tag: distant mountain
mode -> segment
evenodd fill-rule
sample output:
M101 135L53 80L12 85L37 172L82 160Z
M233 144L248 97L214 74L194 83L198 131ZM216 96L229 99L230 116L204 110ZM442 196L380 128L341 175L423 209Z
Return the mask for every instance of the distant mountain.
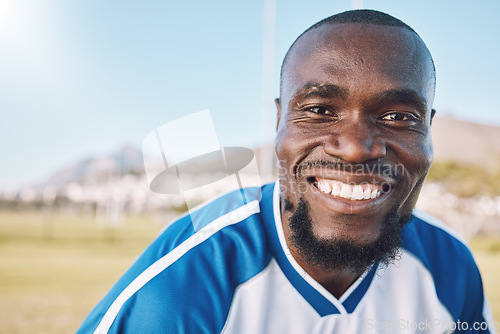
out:
M434 142L435 160L448 160L466 163L477 164L489 168L500 168L500 126L487 125L460 120L447 116L436 116L431 127Z
M125 146L117 152L108 156L102 156L90 157L62 169L58 171L46 180L45 184L60 185L67 184L73 182L93 181L97 182L109 179L109 177L123 175L132 173L135 174L144 174L144 168L142 156L142 152L138 149L130 146Z

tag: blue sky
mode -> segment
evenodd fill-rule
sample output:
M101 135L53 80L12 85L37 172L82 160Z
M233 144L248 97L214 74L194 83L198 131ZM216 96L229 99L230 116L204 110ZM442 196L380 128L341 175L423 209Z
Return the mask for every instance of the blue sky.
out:
M350 0L276 0L275 39L274 68L268 76L275 81L266 85L274 88L263 93L263 52L264 0L242 1L110 1L14 0L0 0L0 108L2 115L0 126L0 189L39 182L61 167L88 156L113 152L125 144L139 147L147 134L167 122L201 110L210 109L220 144L227 146L256 146L262 141L260 116L262 108L269 108L278 89L277 83L280 63L288 47L303 30L322 18L351 8ZM363 0L363 6L384 11L401 19L414 28L426 42L434 57L438 77L435 107L440 113L479 122L500 125L500 108L498 102L500 70L500 21L497 17L500 7L500 1L441 1ZM273 109L263 137L272 140L275 117Z

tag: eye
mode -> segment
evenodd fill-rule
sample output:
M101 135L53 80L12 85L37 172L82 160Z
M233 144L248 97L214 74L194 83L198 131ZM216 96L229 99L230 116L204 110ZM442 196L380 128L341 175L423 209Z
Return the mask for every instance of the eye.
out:
M391 112L382 116L381 119L387 121L397 121L401 122L408 121L415 121L416 119L416 117L411 114L402 112Z
M335 112L332 110L326 107L320 106L311 106L313 107L308 107L303 109L303 111L306 111L314 113L319 115L336 116Z

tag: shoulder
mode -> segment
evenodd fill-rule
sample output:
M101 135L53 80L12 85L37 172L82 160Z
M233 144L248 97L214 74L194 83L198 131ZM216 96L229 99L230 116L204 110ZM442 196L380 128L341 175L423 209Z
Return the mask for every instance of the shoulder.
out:
M96 308L91 323L112 332L121 332L154 331L160 328L179 332L219 332L225 321L235 289L242 283L248 280L265 268L271 257L267 244L267 239L262 221L260 198L261 188L247 188L220 197L199 207L184 215L168 226L145 251Z
M165 254L182 245L185 247L192 248L210 239L219 238L222 232L229 229L240 228L241 225L249 226L260 219L259 215L261 210L259 201L261 190L260 188L246 188L241 190L228 193L208 202L204 203L182 215L164 229L150 247L154 249L156 248L160 255Z
M413 218L403 231L403 248L417 258L430 273L434 281L438 297L455 320L462 319L481 319L484 299L481 277L471 251L463 238L435 218L415 209Z
M437 266L442 266L446 264L453 265L455 261L460 261L463 265L463 260L471 264L474 262L471 252L465 240L456 232L435 218L419 210L414 210L412 219L408 225L403 229L403 238L404 242L403 247L417 257L430 269ZM446 263L441 262L446 259Z

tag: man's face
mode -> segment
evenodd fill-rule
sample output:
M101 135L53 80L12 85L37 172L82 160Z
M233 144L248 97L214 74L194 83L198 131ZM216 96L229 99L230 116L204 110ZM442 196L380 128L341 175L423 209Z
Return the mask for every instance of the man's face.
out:
M297 208L302 202L308 209L313 233L318 240L345 240L361 246L383 237L384 225L390 216L407 217L412 211L433 157L430 131L431 111L434 87L434 74L430 56L422 42L415 34L402 28L365 24L336 24L321 26L305 34L295 45L287 61L282 80L281 98L278 104L278 121L276 151L280 164L281 199L290 208ZM281 209L285 223L294 211ZM289 227L285 224L285 234Z

